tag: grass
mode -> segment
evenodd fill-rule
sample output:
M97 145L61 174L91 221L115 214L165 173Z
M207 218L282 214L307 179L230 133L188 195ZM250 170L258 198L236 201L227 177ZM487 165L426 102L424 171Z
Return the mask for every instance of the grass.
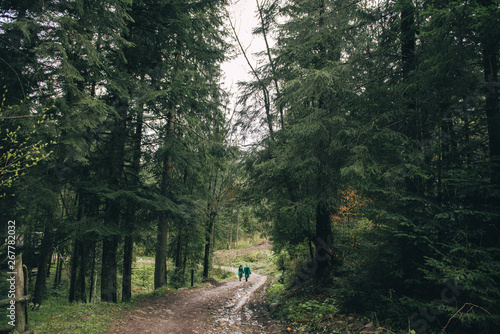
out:
M122 316L137 304L140 299L164 295L172 289L183 287L189 287L191 283L191 270L187 269L183 277L173 277L173 270L169 270L169 286L154 291L154 258L140 257L133 263L132 288L132 301L128 302L110 303L97 302L87 303L68 303L69 278L66 272L61 285L58 289L52 289L51 278L47 283L47 290L45 300L38 310L29 310L29 327L38 334L73 333L103 333L114 321ZM255 270L262 270L268 267L272 253L266 241L249 239L239 242L234 249L227 251L217 251L214 260L214 266L209 275L218 281L233 279L234 274L216 267L220 265L233 266L248 263ZM202 283L202 268L198 267L195 272L194 287L207 283ZM118 300L121 300L121 276L118 275ZM171 263L168 268L172 268Z
M48 298L40 308L40 310L29 312L30 328L38 334L67 333L103 333L110 324L127 310L131 308L132 303L118 303L120 304L99 302L89 304L64 302L59 298Z
M103 333L115 321L136 305L137 301L154 296L161 296L176 288L190 286L191 280L190 276L191 271L187 269L183 282L174 282L172 276L169 277L169 286L154 290L154 260L146 258L139 258L133 264L132 287L132 301L115 303L96 302L88 303L69 303L68 298L68 285L69 277L65 276L61 286L57 289L52 289L51 280L46 284L48 289L43 304L36 310L29 309L29 326L36 334L75 333ZM210 275L217 280L232 279L232 274L222 269L214 268ZM195 272L194 287L207 283L202 283L202 270L198 268ZM121 299L121 277L118 276L118 299Z

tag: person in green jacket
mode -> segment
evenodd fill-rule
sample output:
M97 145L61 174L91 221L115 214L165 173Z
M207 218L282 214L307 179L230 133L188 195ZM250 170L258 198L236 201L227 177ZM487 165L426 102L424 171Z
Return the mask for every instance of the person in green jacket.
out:
M248 279L251 273L250 267L249 267L247 263L246 266L243 268L243 272L245 276L245 280L248 281Z
M242 266L240 265L238 269L237 275L239 279L240 282L241 280L243 275L243 271L244 271Z

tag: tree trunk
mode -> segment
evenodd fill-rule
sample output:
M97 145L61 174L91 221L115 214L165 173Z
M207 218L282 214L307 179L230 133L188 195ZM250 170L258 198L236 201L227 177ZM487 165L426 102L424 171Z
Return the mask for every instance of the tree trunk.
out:
M215 222L215 216L214 214L210 214L209 219L207 226L206 235L205 252L204 256L203 275L204 278L208 278L209 274L209 270L211 265L210 257L211 259L212 239Z
M405 80L409 78L411 71L413 71L415 67L415 46L416 42L415 17L415 8L412 0L400 0L401 12L401 21L400 25L401 33L401 55L403 75L403 79Z
M155 260L154 289L157 289L163 286L167 285L167 267L166 262L167 258L166 255L168 243L169 223L168 213L162 210L159 215L157 234L157 240ZM162 196L166 196L172 174L173 164L167 153L163 158L163 167L160 191ZM176 117L173 106L168 119L166 139L174 135L175 121L175 117Z
M230 250L232 246L232 242L233 230L233 222L231 218L230 225L229 242L228 249Z
M84 241L80 241L80 264L78 269L77 282L76 300L79 301L86 303L86 291L85 293L86 287L85 275L86 273L86 264L87 260L86 255L86 249Z
M495 189L498 190L500 186L500 116L499 99L498 56L498 40L493 36L486 34L483 38L482 44L483 54L483 66L486 85L485 96L485 106L487 118L489 141L490 159L492 163L491 181ZM499 200L497 199L495 204L499 204ZM492 1L486 1L489 5Z
M117 303L117 251L119 239L115 232L109 232L109 234L103 238L102 257L101 284L101 301ZM107 204L107 214L106 219L110 227L117 230L120 220L120 211L119 204L113 200L109 200Z
M47 276L48 267L51 260L52 253L52 249L53 237L51 227L46 227L45 230L44 236L41 243L39 258L37 278L36 280L34 293L33 296L33 303L36 305L41 305L42 303L45 290L46 286Z
M92 262L91 267L91 271L89 277L90 288L89 289L89 303L93 301L93 295L95 288L95 284L96 268L96 242L92 242L91 262Z
M269 44L267 36L267 31L266 26L269 26L264 21L263 13L262 12L262 8L258 0L256 0L256 3L260 19L262 32L264 40L266 47L266 53L268 57L271 70L272 76L276 91L276 100L279 100L281 96L280 88L279 86L277 77L278 77L275 64L272 58L272 53ZM284 120L283 107L280 105L278 105L280 120L281 128L283 131L285 127Z
M63 266L64 261L62 256L59 254L60 257L59 270L57 278L57 283L60 284L62 276Z
M168 241L169 224L166 212L162 212L159 217L157 233L157 241L155 259L154 287L156 289L161 287L167 285L167 275L166 256Z
M180 268L182 265L182 230L180 226L178 229L177 242L176 247L175 262L176 270L180 269Z
M238 244L239 238L239 220L240 210L239 206L237 210L236 223L236 244Z
M80 242L76 239L73 244L73 254L71 258L70 284L69 293L69 301L72 302L76 300L76 285L77 287L76 281L79 263L80 259L81 259L80 254Z
M108 302L117 302L117 251L119 240L119 230L122 212L120 198L106 200L106 212L105 223L109 230L107 235L103 237L102 263L101 280L101 301ZM112 133L111 145L109 147L109 162L110 170L109 181L109 188L114 191L118 191L123 188L123 170L125 162L125 144L127 136L127 119L129 104L127 99L116 96L116 102L115 109L118 115L115 121Z
M330 216L331 211L329 205L326 203L321 202L317 204L316 211L316 233L315 242L316 246L315 259L317 271L316 275L318 279L322 279L328 271L332 262L331 259L333 248L333 234L331 229Z
M122 292L122 301L127 301L131 300L132 282L132 272L133 250L133 237L130 232L126 235L124 243L123 266Z
M126 235L124 243L123 268L122 291L122 301L127 301L131 300L132 288L132 273L133 251L134 241L133 234L135 229L137 205L136 203L131 201L129 208L128 218L126 222ZM134 136L133 137L133 172L131 184L135 187L139 187L139 181L140 165L142 141L143 121L143 106L137 110L137 116Z
M62 267L62 258L59 251L58 253L57 251L57 260L56 271L54 279L54 289L55 289L59 286L60 282Z
M102 262L101 281L101 301L106 302L117 302L117 257L118 237L114 235L103 238Z

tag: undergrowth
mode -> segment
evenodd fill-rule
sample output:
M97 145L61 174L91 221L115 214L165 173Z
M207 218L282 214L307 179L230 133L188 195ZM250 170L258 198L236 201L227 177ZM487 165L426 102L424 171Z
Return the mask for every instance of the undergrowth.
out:
M98 302L89 304L79 303L70 303L59 298L48 298L40 308L40 310L29 312L30 324L30 328L34 330L36 334L69 333L103 333L107 327L125 311L131 308L132 303L110 303Z
M132 287L132 300L128 302L111 303L101 302L94 302L88 303L76 302L70 303L68 299L69 291L68 287L69 277L64 277L59 287L54 289L51 284L47 284L47 291L42 305L35 309L29 308L29 327L38 334L73 333L83 333L87 334L102 333L117 319L136 305L138 301L145 298L160 297L180 287L189 287L191 283L191 270L187 270L182 277L176 276L174 270L169 271L168 287L154 290L154 262L148 258L141 258L133 264ZM210 272L211 277L219 281L232 278L232 274L222 269L215 268ZM197 268L194 273L194 286L208 283L202 283L202 268ZM121 276L119 275L117 280L118 286L118 299L121 300Z

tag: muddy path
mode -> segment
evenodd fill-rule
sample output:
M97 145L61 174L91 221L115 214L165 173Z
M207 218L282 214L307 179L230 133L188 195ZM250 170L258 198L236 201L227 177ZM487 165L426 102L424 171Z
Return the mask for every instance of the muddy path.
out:
M253 272L248 282L240 281L236 278L236 271L232 268L225 268L234 272L234 279L224 282L216 282L200 287L170 292L163 296L153 297L139 301L138 306L129 312L113 324L107 334L166 333L229 333L233 334L244 333L282 333L281 329L270 319L264 299L264 294L269 282L267 276Z

